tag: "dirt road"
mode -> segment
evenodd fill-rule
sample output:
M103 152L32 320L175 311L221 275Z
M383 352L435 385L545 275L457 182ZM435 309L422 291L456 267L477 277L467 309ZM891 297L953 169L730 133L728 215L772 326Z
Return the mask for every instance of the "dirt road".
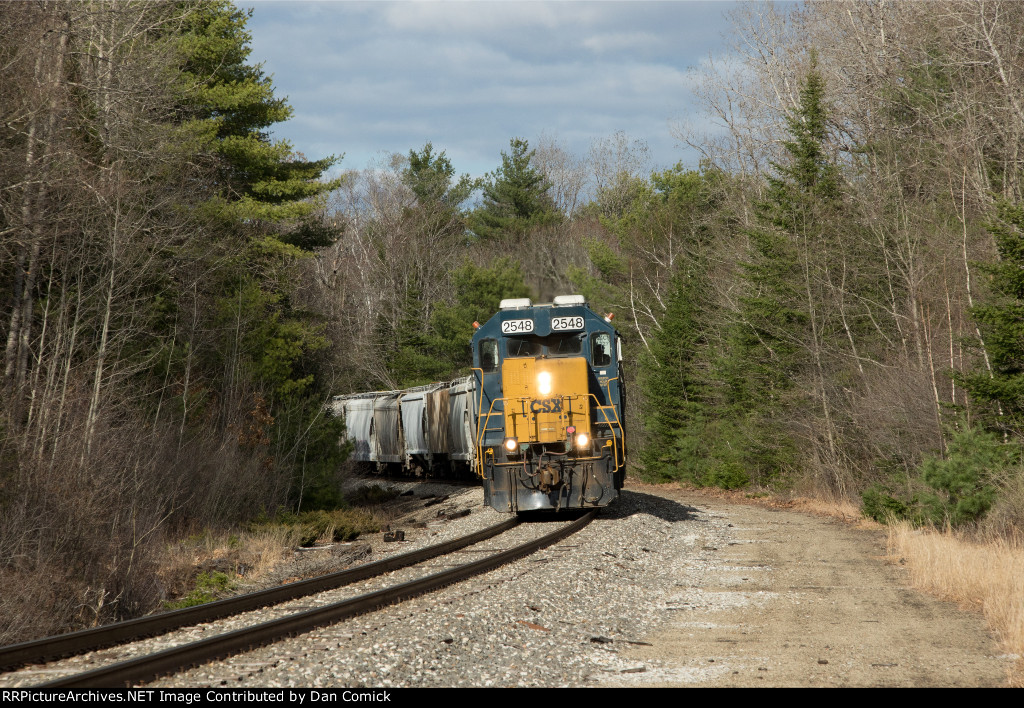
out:
M670 628L646 639L652 646L631 646L628 656L651 670L614 677L614 685L653 686L1003 686L1015 657L1000 656L998 647L985 628L980 614L967 612L907 588L900 564L885 561L885 534L802 513L731 503L685 491L641 486L645 493L671 498L689 507L694 520L726 521L729 533L724 544L720 535L705 550L710 562L699 571L678 578Z

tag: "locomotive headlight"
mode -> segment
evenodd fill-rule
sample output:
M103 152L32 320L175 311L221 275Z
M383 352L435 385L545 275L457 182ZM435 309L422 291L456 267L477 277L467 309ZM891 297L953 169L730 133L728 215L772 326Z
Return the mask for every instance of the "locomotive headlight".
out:
M537 377L538 392L542 395L549 395L552 389L551 380L551 374L548 372L540 372Z
M576 448L585 448L589 445L590 441L589 436L585 433L580 433L576 438Z
M517 439L513 437L514 438L507 438L504 442L504 446L506 450L510 453L515 451L518 447L518 443Z

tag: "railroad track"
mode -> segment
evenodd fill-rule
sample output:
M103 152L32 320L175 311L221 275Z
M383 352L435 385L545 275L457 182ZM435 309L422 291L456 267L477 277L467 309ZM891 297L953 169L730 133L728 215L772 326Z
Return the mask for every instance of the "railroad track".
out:
M87 672L64 677L40 686L50 688L68 687L89 688L137 684L215 659L222 658L399 602L488 571L553 544L582 528L597 515L596 509L577 520L541 537L515 547L457 567L346 600L144 656ZM125 643L192 625L343 586L447 554L498 535L518 525L519 519L512 519L461 538L341 572L157 616L0 648L0 667L6 668L85 653L98 648Z

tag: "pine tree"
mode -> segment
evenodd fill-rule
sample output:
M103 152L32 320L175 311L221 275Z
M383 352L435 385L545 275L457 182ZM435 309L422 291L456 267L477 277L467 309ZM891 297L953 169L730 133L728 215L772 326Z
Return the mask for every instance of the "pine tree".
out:
M451 373L468 373L472 363L471 340L473 333L473 322L485 322L498 310L501 299L529 297L531 293L524 281L524 276L520 264L508 258L497 258L485 267L477 266L467 260L452 273L452 284L456 293L456 299L453 305L442 303L437 306L431 316L431 335L428 341L429 350L437 359L446 362Z
M465 215L461 206L478 187L478 182L465 174L455 179L455 170L444 151L435 154L432 144L428 142L421 151L410 150L408 158L408 166L401 172L401 181L416 196L416 204L404 211L408 228L416 232L418 237L430 243L433 250L442 249L448 254L466 241ZM444 261L437 261L438 268L451 265ZM440 272L427 277L437 278L444 277Z
M432 143L428 142L421 151L410 150L408 167L402 173L403 182L412 190L421 206L441 206L451 210L457 210L471 195L478 184L467 175L463 175L453 182L455 170L445 152L435 153Z
M693 266L681 268L672 280L664 314L660 322L661 327L649 337L649 349L641 365L641 384L646 403L644 420L646 433L641 459L647 476L661 479L682 478L696 481L702 456L693 449L693 434L701 425L703 413L703 384L696 367L696 360L704 344L701 328L699 294L707 285Z
M732 487L744 485L748 480L732 449L728 422L721 420L717 406L719 395L710 374L715 353L715 320L719 315L709 274L711 244L718 239L716 224L726 206L720 198L722 174L712 168L693 171L678 167L653 174L631 205L615 218L602 217L602 221L618 236L620 246L636 268L644 266L646 279L657 280L658 270L668 266L667 281L660 289L665 311L658 317L658 326L644 330L647 347L641 355L638 381L644 403L640 411L643 427L641 459L646 476L656 479L685 479L696 484ZM620 257L601 253L596 242L590 249L592 263L614 284L627 270ZM638 260L648 254L658 254L652 262Z
M548 193L551 185L543 174L530 164L535 152L530 150L527 140L516 138L510 141L511 153L502 152L502 166L488 176L488 180L483 189L483 204L471 214L469 226L479 238L501 239L522 236L534 227L561 222L561 216Z
M204 226L204 242L194 255L205 276L193 286L192 297L203 307L204 322L183 313L168 313L168 321L194 321L185 346L189 354L169 364L177 378L191 381L189 367L203 366L206 384L218 393L204 399L216 412L194 404L189 422L205 417L226 424L246 415L254 397L265 403L268 449L263 464L295 477L290 500L297 501L310 486L323 486L336 467L339 451L335 446L333 457L321 459L318 473L305 460L309 445L337 431L337 424L322 416L321 362L317 357L329 344L317 315L299 306L297 262L336 239L337 232L320 218L323 197L341 182L322 178L337 159L305 160L288 142L269 138L268 128L292 116L286 100L275 96L272 83L258 64L249 63L251 34L245 28L252 11L242 11L226 0L193 3L176 37L181 67L174 84L178 100L176 119L182 138L180 149L192 152L192 161L206 168L210 178L195 185L200 207L194 213Z
M837 229L838 173L826 154L827 112L824 100L824 80L813 65L801 88L799 108L786 121L790 139L783 143L787 159L782 163L772 163L774 174L768 176L766 197L758 206L759 227L750 233L751 260L743 266L748 293L740 299L739 321L732 329L728 354L722 359L720 374L729 384L733 418L744 432L746 463L756 478L767 479L795 465L795 448L784 421L792 420L797 409L817 406L824 420L821 426L831 453L835 455L832 412L826 399L823 350L829 335L828 324L820 311L829 297L823 275ZM793 384L796 377L803 377L818 399L814 401Z
M263 74L261 66L248 64L251 34L244 28L253 10L242 11L226 0L197 4L187 16L187 23L178 42L184 65L177 79L183 128L193 139L192 148L206 157L216 174L216 179L208 183L210 212L227 221L250 221L257 219L280 224L287 222L293 225L314 211L316 204L310 198L325 194L340 185L339 181L321 181L320 176L338 160L334 156L309 162L294 152L288 141L271 141L265 130L271 126L289 119L292 112L285 99L275 97L271 80Z
M986 368L961 378L975 400L988 404L989 414L985 423L1020 440L1024 439L1024 205L1002 203L998 209L998 221L988 227L995 238L1000 260L983 268L991 277L991 297L989 302L977 305L971 312L980 326L991 369Z

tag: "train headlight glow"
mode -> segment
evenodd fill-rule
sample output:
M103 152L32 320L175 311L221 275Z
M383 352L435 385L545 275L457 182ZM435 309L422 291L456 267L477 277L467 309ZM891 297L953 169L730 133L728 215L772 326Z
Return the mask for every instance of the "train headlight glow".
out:
M537 377L538 392L542 395L549 395L552 389L551 378L551 374L547 372L540 372Z
M576 446L579 448L585 448L589 445L590 441L589 436L585 433L580 433L576 438Z
M504 446L506 450L511 453L515 451L518 446L518 442L516 438L507 438L504 442Z

